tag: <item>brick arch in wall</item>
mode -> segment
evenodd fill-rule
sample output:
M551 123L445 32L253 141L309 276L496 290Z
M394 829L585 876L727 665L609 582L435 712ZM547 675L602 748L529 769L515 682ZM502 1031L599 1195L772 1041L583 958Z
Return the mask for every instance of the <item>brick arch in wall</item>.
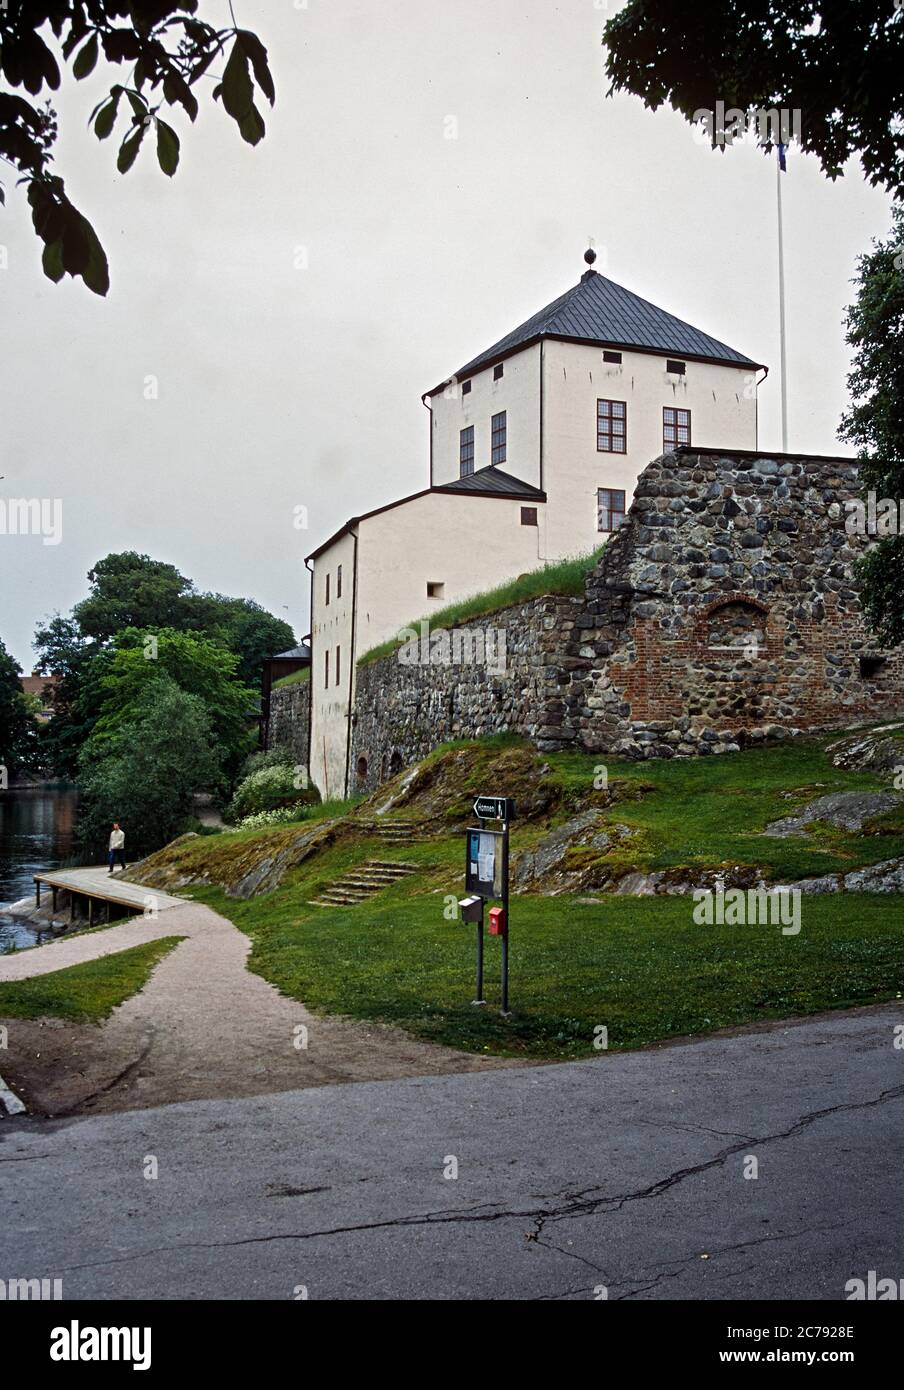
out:
M691 693L687 708L688 714L716 727L752 727L774 718L773 704L776 684L774 662L781 652L782 638L769 605L758 597L743 591L725 592L701 607L695 619L689 667Z
M695 635L697 645L714 654L721 652L730 657L738 650L748 651L755 655L768 655L775 640L774 626L770 619L770 606L760 598L741 591L734 591L720 596L702 607L696 616Z

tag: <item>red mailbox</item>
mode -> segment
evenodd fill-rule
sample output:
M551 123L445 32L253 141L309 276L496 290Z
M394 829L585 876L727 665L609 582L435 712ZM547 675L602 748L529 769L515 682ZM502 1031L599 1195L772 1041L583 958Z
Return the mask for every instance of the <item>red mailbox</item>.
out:
M499 936L507 936L507 919L506 910L501 907L492 907L489 912L489 934Z

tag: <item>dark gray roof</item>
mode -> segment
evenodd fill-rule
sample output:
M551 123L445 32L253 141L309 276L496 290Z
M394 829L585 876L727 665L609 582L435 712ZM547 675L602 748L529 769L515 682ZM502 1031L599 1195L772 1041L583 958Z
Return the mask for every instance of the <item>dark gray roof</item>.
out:
M734 349L661 309L590 269L576 285L460 369L455 375L459 380L520 348L545 336L609 346L650 351L751 367L762 366Z
M302 644L272 656L269 660L310 660L311 654L310 649L306 644Z
M546 497L544 492L493 465L488 465L467 476L455 480L447 484L438 485L432 490L446 492L500 495L545 501Z

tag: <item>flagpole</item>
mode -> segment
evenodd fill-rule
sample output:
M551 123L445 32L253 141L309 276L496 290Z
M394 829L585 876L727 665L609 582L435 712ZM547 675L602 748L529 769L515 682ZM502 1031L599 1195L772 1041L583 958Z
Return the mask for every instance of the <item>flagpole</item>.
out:
M779 311L780 319L780 366L781 388L781 424L782 452L788 452L787 384L785 293L782 203L781 185L782 179L781 160L779 156L776 161L777 214L778 240Z

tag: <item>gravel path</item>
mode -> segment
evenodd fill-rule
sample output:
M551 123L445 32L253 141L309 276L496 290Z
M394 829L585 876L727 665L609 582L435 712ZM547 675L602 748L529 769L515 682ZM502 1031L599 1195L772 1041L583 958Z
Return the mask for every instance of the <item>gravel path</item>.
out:
M8 1049L3 1060L3 1075L31 1109L46 1114L101 1112L148 1107L174 1101L247 1096L335 1083L482 1070L515 1064L422 1042L388 1026L315 1015L245 968L251 940L227 920L204 905L187 903L161 913L157 920L141 919L0 959L0 982L43 974L168 935L186 938L157 965L145 989L119 1006L102 1026L77 1026L56 1021L8 1020Z

